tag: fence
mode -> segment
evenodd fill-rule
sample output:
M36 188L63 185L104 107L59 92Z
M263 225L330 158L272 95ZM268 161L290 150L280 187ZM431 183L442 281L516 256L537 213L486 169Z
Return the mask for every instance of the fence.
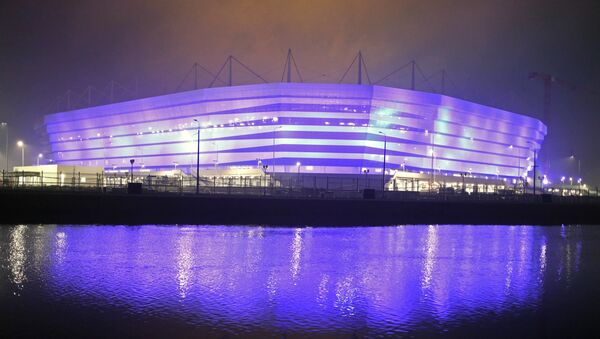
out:
M502 190L466 193L452 187L440 188L432 191L419 189L419 185L398 185L389 182L385 184L386 190L382 192L382 177L316 176L288 174L275 175L267 174L260 176L201 176L197 178L189 175L169 176L160 176L138 173L84 173L80 172L60 173L28 172L2 172L1 179L0 189L9 190L13 189L55 191L99 191L105 193L126 193L129 183L142 183L143 193L195 194L197 190L199 194L286 196L295 197L342 199L363 199L366 190L370 190L375 198L383 198L389 200L475 200L529 201L543 199L538 195L529 194L514 190ZM599 196L598 188L584 190L571 187L564 196L565 191L554 188L544 188L546 199L550 193L552 201L579 201L588 199L597 200Z

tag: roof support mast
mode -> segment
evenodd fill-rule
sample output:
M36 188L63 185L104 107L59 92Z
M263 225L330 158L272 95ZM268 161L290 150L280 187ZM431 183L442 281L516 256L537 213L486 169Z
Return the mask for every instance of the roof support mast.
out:
M359 49L358 58L358 84L361 85L362 83L362 68L363 60L362 53Z
M287 60L287 82L290 83L291 81L291 49L292 48L288 49Z

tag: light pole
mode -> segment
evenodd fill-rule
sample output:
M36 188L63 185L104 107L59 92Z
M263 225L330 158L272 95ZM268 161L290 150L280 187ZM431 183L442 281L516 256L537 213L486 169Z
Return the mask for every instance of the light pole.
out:
M435 182L435 178L434 161L435 156L434 135L435 134L431 133L431 174L430 193L433 189L433 186Z
M43 154L41 153L39 153L37 159L37 166L40 166L40 159L44 158L43 157Z
M219 150L218 145L216 141L213 142L213 143L215 147L216 153L216 160L215 158L214 162L215 170L218 166L219 160Z
M365 169L367 168L363 169L363 173L365 174L365 189L369 188L368 187L368 177L369 169Z
M23 168L24 164L24 155L25 143L24 145L23 141L19 140L17 143L17 146L21 148L21 165Z
M532 146L534 154L533 159L533 177L532 175L533 181L533 195L536 195L536 183L537 179L536 175L537 161L537 150L535 147L535 146L532 141L527 141L527 144L529 144Z
M6 172L8 172L9 165L8 144L8 125L6 122L2 122L1 124L0 122L0 127L4 128L5 132L5 152L6 160L5 158L6 164Z
M297 169L297 185L300 186L300 173L301 163L299 162L296 163Z
M271 163L272 167L272 174L274 174L275 168L275 147L276 131L282 128L282 126L277 126L273 128L272 147L272 159Z
M536 195L536 177L537 159L537 151L534 147L534 154L533 177L533 195Z
M130 165L131 163L130 171L130 175L131 179L130 179L133 184L133 167L135 160L136 159L130 159Z
M571 160L573 160L577 159L577 169L578 169L577 173L580 178L581 174L581 162L579 157L576 157L573 153L570 157Z
M383 161L382 180L382 195L385 190L385 180L386 160L387 142L387 138L386 134L381 131L378 131L378 133L383 135L384 137L384 142L383 157Z
M200 155L200 136L201 128L200 123L198 119L192 119L198 124L197 127L197 151L196 172L196 194L199 194L199 175Z

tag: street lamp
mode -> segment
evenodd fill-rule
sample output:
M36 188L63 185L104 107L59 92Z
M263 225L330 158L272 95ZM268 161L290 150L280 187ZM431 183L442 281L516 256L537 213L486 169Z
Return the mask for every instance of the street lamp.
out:
M365 175L365 189L368 188L368 177L369 169L365 168L363 168L363 172Z
M533 183L533 195L536 195L536 183L537 179L536 175L537 161L537 150L535 147L535 146L532 141L527 141L527 144L529 144L532 146L534 154L533 159L533 177L532 175Z
M573 160L577 159L577 168L578 170L577 173L579 177L581 174L581 159L579 157L575 157L575 155L573 154L569 157L572 161Z
M21 161L22 159L21 165L23 168L24 164L24 155L25 143L24 145L23 141L19 140L17 143L17 146L21 148Z
M0 125L0 127L4 128L5 132L5 152L6 160L5 158L6 164L6 172L8 172L9 164L9 162L8 157L9 159L8 150L8 124L5 122L1 122Z
M465 178L468 174L469 173L461 172L460 175L462 178L462 192L463 194L466 193Z
M387 142L387 138L386 134L381 131L378 131L378 133L384 136L384 142L383 157L383 161L382 180L382 195L385 190L385 180L386 160Z
M130 165L131 163L130 172L131 181L133 184L133 168L135 160L136 159L130 159Z
M297 185L300 186L300 173L301 163L299 162L296 163L297 169Z
M201 128L200 123L198 119L193 119L197 124L197 152L196 173L196 194L199 194L199 174L200 154L200 136Z
M40 159L44 158L43 157L43 154L41 153L39 153L37 159L37 166L40 166Z
M280 125L273 128L272 143L272 158L271 162L272 168L272 174L274 174L275 168L275 145L276 135L276 131L282 128L282 126Z
M430 179L431 181L429 187L430 192L432 192L434 183L435 183L435 171L434 167L435 155L434 133L431 133L431 159L431 174Z
M216 169L218 167L219 159L219 150L218 145L216 141L214 141L213 144L215 147L216 153L216 157L214 161L214 165Z

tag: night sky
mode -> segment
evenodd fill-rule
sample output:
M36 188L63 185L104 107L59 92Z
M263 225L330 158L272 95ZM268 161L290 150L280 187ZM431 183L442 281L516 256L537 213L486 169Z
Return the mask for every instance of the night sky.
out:
M56 99L72 89L74 101L90 86L102 91L112 79L130 89L138 88L138 96L148 96L192 88L191 77L181 83L195 61L215 73L231 53L269 81L281 80L287 49L291 47L305 82L338 82L359 49L363 51L371 80L377 80L414 58L428 77L444 68L452 81L447 84L447 94L479 103L542 118L543 86L541 80L528 80L529 71L543 72L580 86L576 91L558 86L553 87L553 119L548 138L543 147L548 149L554 174L577 175L577 163L566 158L573 153L580 159L584 180L594 185L600 184L600 158L597 146L600 142L600 66L600 1L325 1L195 1L106 0L98 1L5 1L0 4L0 121L8 122L10 159L12 166L21 161L16 141L22 138L27 144L27 159L33 163L37 152L46 152L43 134L40 130L44 115L56 109ZM410 76L406 69L381 85L408 87ZM416 88L423 90L440 89L440 76L433 76L428 84L418 75ZM246 83L260 81L236 67L233 82ZM203 73L199 84L204 87L210 83L211 77ZM4 168L4 138L2 134L2 157L0 165ZM351 73L346 82L355 81L356 75Z

